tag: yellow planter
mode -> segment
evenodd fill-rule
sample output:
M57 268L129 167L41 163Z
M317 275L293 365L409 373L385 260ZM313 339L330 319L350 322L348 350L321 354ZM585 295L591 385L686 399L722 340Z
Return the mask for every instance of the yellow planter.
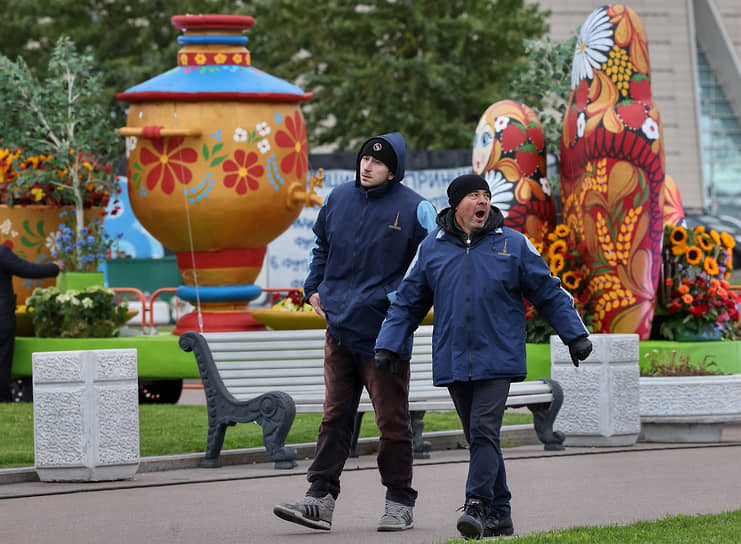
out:
M54 260L51 255L55 248L60 224L64 223L60 216L63 211L69 212L73 208L43 205L27 206L14 206L0 205L0 243L7 245L20 257L28 261L38 263L46 263ZM56 278L42 278L32 279L13 277L13 287L16 294L18 304L24 304L27 297L31 295L34 289L40 287L48 287L56 285ZM96 218L102 219L104 208L98 207L84 210L86 221Z

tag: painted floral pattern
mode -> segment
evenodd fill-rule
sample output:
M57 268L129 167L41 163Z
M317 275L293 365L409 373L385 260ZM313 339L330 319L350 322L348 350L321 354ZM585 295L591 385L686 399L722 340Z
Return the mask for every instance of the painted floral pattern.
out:
M192 178L192 172L184 165L195 163L198 158L198 154L194 149L182 146L184 139L183 137L150 140L149 144L141 148L140 159L143 166L151 168L146 176L146 187L150 192L159 185L165 194L172 194L174 190L176 181L183 185L189 184Z
M288 154L281 160L280 165L281 171L285 173L291 173L295 168L296 176L300 179L304 179L308 170L308 152L307 139L305 125L301 112L296 110L293 115L285 118L285 124L286 130L279 130L275 137L275 142L278 147L289 149Z
M224 185L228 188L234 188L238 195L243 195L247 193L248 189L254 191L260 188L260 179L264 173L264 167L258 163L258 155L254 152L249 152L239 149L234 154L234 158L225 160L223 164L224 178Z
M542 127L534 112L526 105L510 100L504 100L492 104L483 114L476 129L474 140L472 162L474 172L487 178L492 194L492 203L502 211L505 217L505 224L522 232L537 242L541 242L555 224L555 209L546 175L545 139Z
M582 257L588 268L588 292L595 308L594 333L637 333L646 340L650 333L661 260L661 239L664 202L664 155L661 120L651 97L650 68L647 39L642 23L635 12L621 5L609 5L596 10L586 19L579 36L572 69L572 92L563 125L561 145L561 194L563 219L583 243Z

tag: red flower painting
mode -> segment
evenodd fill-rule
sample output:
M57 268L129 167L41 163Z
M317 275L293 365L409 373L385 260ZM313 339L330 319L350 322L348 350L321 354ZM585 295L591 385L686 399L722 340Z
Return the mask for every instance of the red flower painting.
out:
M300 112L296 111L292 117L286 117L285 121L286 131L281 130L277 132L275 140L277 145L282 148L288 148L292 150L283 159L280 164L281 170L286 173L290 173L295 167L296 175L299 179L303 179L307 172L307 154L308 150L305 126L303 119Z
M246 153L245 151L240 149L234 153L234 159L227 159L223 164L223 169L225 173L224 184L227 188L235 187L237 194L242 195L246 193L248 189L255 190L259 189L259 183L258 179L264 175L264 166L257 164L258 158L257 153L253 152Z
M174 138L154 139L150 141L154 152L147 146L142 148L140 156L142 165L146 166L156 164L146 176L146 188L151 191L161 182L162 191L167 194L171 194L174 189L176 180L183 185L187 185L192 180L192 172L184 166L184 162L190 164L196 162L198 155L193 148L180 148L185 138Z

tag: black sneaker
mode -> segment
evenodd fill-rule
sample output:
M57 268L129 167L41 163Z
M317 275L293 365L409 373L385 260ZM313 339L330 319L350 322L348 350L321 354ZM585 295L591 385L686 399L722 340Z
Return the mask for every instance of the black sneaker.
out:
M495 513L491 513L487 518L483 533L483 537L504 536L509 536L513 535L514 531L512 520L510 516L501 517Z
M464 538L471 538L476 539L480 538L483 534L486 520L484 504L481 500L472 498L467 500L465 505L462 508L464 512L462 516L458 519L457 528Z

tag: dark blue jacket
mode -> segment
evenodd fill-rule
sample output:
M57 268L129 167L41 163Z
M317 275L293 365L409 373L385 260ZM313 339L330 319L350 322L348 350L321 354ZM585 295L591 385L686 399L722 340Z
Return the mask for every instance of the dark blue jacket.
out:
M484 228L472 235L470 248L466 247L466 234L456 226L453 212L448 208L439 214L438 223L442 228L431 234L421 243L416 257L399 289L378 337L376 348L397 352L402 349L430 307L434 303L433 356L433 383L440 386L454 382L497 378L524 379L526 375L526 321L523 297L528 299L554 328L563 341L567 343L588 332L574 307L572 296L561 287L560 280L552 275L541 255L523 234L503 225L503 215L494 206Z
M356 162L356 179L333 189L325 199L314 226L315 244L311 251L309 262L309 271L304 283L304 295L307 300L313 293L318 292L326 314L330 333L351 351L367 357L373 357L376 337L391 300L420 243L429 231L434 230L436 213L432 204L414 191L400 183L404 176L406 147L403 137L398 132L380 136L391 144L397 156L397 166L394 179L383 185L369 190L364 189L359 182L360 152ZM411 352L411 338L399 352L402 357L408 359Z
M51 263L41 264L33 263L20 258L7 246L0 244L0 329L16 329L15 314L16 299L12 283L13 276L18 276L26 278L40 278L57 276L59 269L56 264Z

